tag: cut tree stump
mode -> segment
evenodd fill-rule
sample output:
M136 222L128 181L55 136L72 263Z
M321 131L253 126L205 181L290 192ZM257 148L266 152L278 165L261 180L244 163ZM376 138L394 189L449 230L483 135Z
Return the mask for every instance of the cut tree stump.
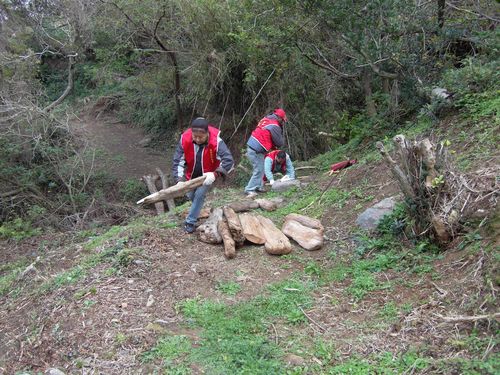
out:
M237 245L241 246L245 242L245 237L243 234L243 229L239 218L235 211L226 205L223 209L224 215L227 221L228 227L231 233L232 237Z
M252 242L252 243L262 245L266 243L266 239L263 228L260 222L259 218L254 215L248 213L244 213L239 215L240 222L243 230L243 234L247 241Z
M271 220L267 218L260 215L256 216L260 223L266 240L265 245L265 250L268 254L275 255L282 255L289 254L292 249L291 244L287 237L279 230Z
M226 220L223 219L218 222L218 231L222 238L224 246L224 254L226 258L231 259L235 257L236 253L235 246L235 242L231 234L230 229Z
M171 180L170 180L169 176L165 175L161 169L160 168L156 168L156 172L157 171L162 183L162 190L165 189L169 188L171 184ZM175 204L174 199L168 199L166 201L169 211L173 211L175 208Z
M157 175L144 175L143 177L142 175L142 180L146 185L148 189L152 195L157 194L158 194L158 192L155 181L160 177ZM160 201L156 201L155 206L158 215L162 214L165 212L163 202Z
M265 199L255 199L255 202L258 203L259 207L264 210L269 211L273 211L277 209L277 204L269 200Z
M253 200L245 199L240 201L231 203L228 207L229 207L235 211L233 212L239 212L250 211L250 210L259 208L259 204L255 201Z
M222 238L218 230L218 226L219 222L223 219L223 212L222 208L215 208L212 212L209 218L201 225L197 228L197 232L199 232L199 236L201 241L206 243L213 244L218 244L222 242Z
M306 216L295 214L290 214L285 217L285 221L282 228L283 233L294 240L303 248L309 251L318 250L324 245L324 229L321 223L317 220Z
M165 200L181 197L185 195L188 192L202 185L206 177L205 176L201 176L191 180L179 183L166 189L163 189L142 199L137 202L137 204L150 204Z

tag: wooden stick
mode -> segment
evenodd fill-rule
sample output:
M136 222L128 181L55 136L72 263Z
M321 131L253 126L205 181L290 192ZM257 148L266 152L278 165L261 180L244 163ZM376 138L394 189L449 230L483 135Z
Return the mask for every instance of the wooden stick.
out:
M224 246L224 254L227 259L231 259L235 257L236 253L235 246L235 242L231 235L230 228L229 230L228 222L223 219L218 222L218 231L222 238L222 239Z
M242 226L238 216L233 209L227 206L223 206L223 212L225 217L227 221L228 226L232 236L237 245L241 246L244 243L245 239L243 232Z
M160 168L156 168L156 172L157 171L162 183L162 189L167 189L171 185L169 176L165 175L161 169ZM175 203L173 199L168 199L166 201L169 211L173 211L175 208Z
M500 316L500 312L489 315L466 316L450 316L448 317L437 314L435 315L437 316L443 320L447 322L472 322L480 320L488 319L495 319Z
M156 181L159 177L158 175L146 175L142 177L142 180L146 185L151 194L158 194L158 191L155 183ZM155 207L158 215L159 215L165 212L163 202L159 201L155 201Z
M177 184L166 189L163 189L142 199L137 202L137 204L149 204L158 202L164 200L171 199L184 196L187 192L192 190L202 185L206 177L205 176L201 176L185 182L181 182Z

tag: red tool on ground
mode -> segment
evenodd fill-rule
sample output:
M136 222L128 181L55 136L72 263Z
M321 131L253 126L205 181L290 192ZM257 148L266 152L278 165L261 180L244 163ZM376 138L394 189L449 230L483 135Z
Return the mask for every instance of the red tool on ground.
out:
M331 169L330 167L331 172L335 172L349 167L357 163L357 159L351 159L353 160L348 160L336 163L331 165Z

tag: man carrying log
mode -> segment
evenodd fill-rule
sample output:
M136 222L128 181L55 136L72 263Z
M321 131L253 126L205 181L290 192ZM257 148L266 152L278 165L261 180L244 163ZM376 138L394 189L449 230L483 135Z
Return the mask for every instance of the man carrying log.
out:
M287 120L286 112L282 108L277 108L270 114L261 119L247 142L247 156L253 167L252 175L245 189L245 193L249 196L254 196L259 192L264 192L263 180L264 174L264 159L266 154L276 148L283 146L284 142L283 133L283 127Z
M186 194L188 198L193 202L184 225L184 231L187 233L193 233L196 227L196 223L204 202L205 197L216 178L224 176L232 170L234 163L231 153L227 146L220 137L220 133L218 129L210 125L205 118L199 117L192 121L191 127L182 134L173 159L172 173L177 183L193 179L202 176L206 176L205 180L202 185L191 191Z
M264 169L265 173L264 180L268 180L271 185L275 183L273 173L282 173L283 175L280 181L284 181L291 180L295 179L295 173L293 165L291 160L289 156L285 151L279 150L274 150L266 155L264 162Z

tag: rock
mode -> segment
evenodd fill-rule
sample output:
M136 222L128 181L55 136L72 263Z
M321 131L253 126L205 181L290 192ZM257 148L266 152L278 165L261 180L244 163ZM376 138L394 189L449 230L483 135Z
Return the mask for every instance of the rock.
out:
M138 146L143 147L147 147L151 144L152 140L152 137L148 136L145 136L142 140L137 143Z
M289 365L294 366L301 366L305 364L305 359L297 355L293 354L289 354L284 357L284 361Z
M153 296L152 294L150 295L149 296L147 300L146 307L151 307L154 303L155 301Z
M64 375L66 374L62 371L56 368L50 368L45 371L45 375Z
M368 230L372 230L376 229L380 221L384 216L392 213L397 202L395 197L389 197L384 199L373 206L367 209L357 217L356 224L363 229Z
M275 181L275 182L272 186L271 190L274 191L279 192L283 192L288 190L294 187L300 187L301 185L300 181L297 179L292 179L294 180L280 181Z

